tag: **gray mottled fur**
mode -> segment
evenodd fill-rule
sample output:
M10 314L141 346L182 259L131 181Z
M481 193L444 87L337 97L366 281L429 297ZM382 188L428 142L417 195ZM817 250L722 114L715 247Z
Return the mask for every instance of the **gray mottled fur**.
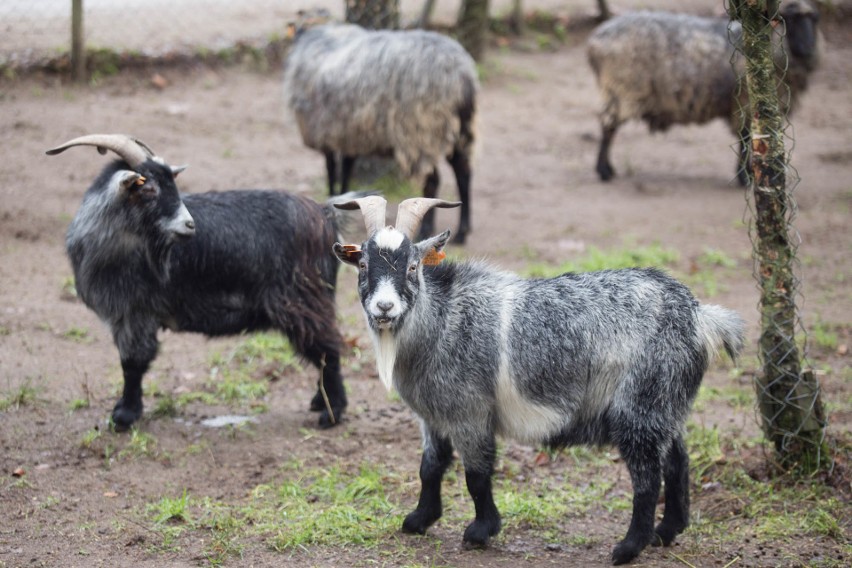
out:
M634 483L634 519L626 537L612 555L616 564L631 560L654 538L653 515L662 474L674 495L666 501L666 516L655 534L666 545L685 527L688 517L688 485L681 431L712 355L722 346L734 357L743 345L743 322L735 313L720 307L699 304L685 286L656 269L609 270L582 274L569 273L552 279L525 279L478 262L445 263L434 268L419 263L428 249L441 249L449 233L415 244L405 239L396 251L376 246L386 228L364 244L357 259L338 252L340 259L360 266L359 291L376 348L380 375L422 419L424 436L423 489L419 506L406 520L405 529L421 533L440 516L440 477L456 447L463 461L469 488L477 506L476 519L465 533L465 541L481 545L500 529L499 515L491 500L490 483L497 434L537 445L614 444L624 457ZM377 307L383 305L394 318L387 322Z
M305 145L319 151L333 150L345 155L392 154L404 172L413 176L425 174L458 146L472 152L473 132L467 135L461 131L458 108L466 103L478 86L475 64L465 50L454 40L433 32L421 31L368 31L353 25L327 25L309 29L300 35L288 56L285 67L285 87L287 100L296 117Z
M738 50L743 39L740 22L729 23L728 18L709 18L675 13L642 11L616 17L599 26L588 40L588 57L604 100L601 121L606 143L607 129L615 130L621 123L633 119L645 120L652 131L665 130L675 124L704 123L716 118L725 119L736 136L747 134L749 119L747 90L743 82L744 64L741 56L734 57L735 45ZM819 64L821 43L818 32L812 39L816 49L791 50L786 37L783 46L776 41L775 60L786 87L778 86L783 109L792 111L807 86L809 75ZM782 13L787 23L789 36L793 26L814 25L817 17L815 9L807 0L790 0L782 3ZM604 164L599 164L599 172L604 180L611 177Z

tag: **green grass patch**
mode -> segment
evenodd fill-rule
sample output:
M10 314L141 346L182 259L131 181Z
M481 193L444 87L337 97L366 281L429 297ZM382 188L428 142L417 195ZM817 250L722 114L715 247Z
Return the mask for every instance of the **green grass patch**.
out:
M814 344L821 349L833 351L837 349L839 342L838 330L837 326L833 326L822 321L818 321L812 327L809 334Z
M156 453L157 440L153 435L145 432L133 427L130 432L130 436L125 446L118 454L118 458L133 457L154 457Z
M91 343L93 340L89 334L88 329L76 327L71 327L62 333L62 337L75 343L86 344Z
M32 386L28 378L23 384L12 390L0 396L0 412L15 409L32 404L37 400L38 389Z
M539 263L530 264L524 272L528 276L532 277L547 278L554 277L569 272L587 272L608 269L617 269L637 267L673 267L678 260L679 256L677 252L671 249L665 248L658 244L654 244L647 246L617 248L606 250L590 247L587 253L579 258L556 266Z

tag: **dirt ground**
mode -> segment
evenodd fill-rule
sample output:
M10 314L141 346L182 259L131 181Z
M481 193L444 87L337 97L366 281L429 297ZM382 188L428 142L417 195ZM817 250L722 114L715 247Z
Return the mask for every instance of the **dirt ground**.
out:
M189 566L210 563L201 534L185 539L180 547L162 548L145 506L181 492L238 504L258 485L279 480L283 464L297 460L309 467L374 463L405 478L401 509L415 506L419 457L419 428L409 410L386 394L377 379L351 272L343 268L338 296L343 331L353 347L345 366L351 409L340 427L320 432L307 408L315 378L312 368L278 374L262 401L266 409L248 429L212 429L200 424L204 418L245 412L245 408L194 402L173 417L144 419L139 428L156 439L156 451L133 457L120 456L130 437L104 431L122 377L116 350L104 325L64 288L72 273L64 251L64 233L88 185L107 161L92 150L76 150L53 158L43 150L83 133L122 132L138 136L174 164L189 163L180 187L190 193L233 188L280 188L322 197L324 160L302 145L295 125L284 110L279 73L260 74L239 68L159 69L168 85L155 88L148 75L119 75L82 88L41 76L0 84L0 364L0 394L7 398L28 388L33 396L0 412L0 566ZM590 250L658 244L680 254L674 270L686 275L709 248L736 262L717 272L718 286L694 288L698 297L739 311L747 320L749 342L741 376L715 365L704 383L724 390L733 384L750 388L758 335L758 293L752 274L746 198L734 179L735 143L722 122L652 136L639 124L621 130L612 154L619 176L610 184L600 184L593 169L597 147L599 98L585 58L583 32L570 32L564 43L522 42L492 49L482 72L480 139L473 183L473 233L459 255L483 257L504 268L523 271L531 262L558 264ZM831 407L831 434L851 431L848 340L852 313L850 298L852 175L852 39L847 27L827 26L825 60L793 121L796 130L793 162L801 179L795 193L799 209L794 225L801 237L801 305L805 327L820 325L837 330L840 345L812 353ZM245 541L241 556L221 560L232 566L574 566L603 565L629 523L629 510L607 509L605 501L581 518L557 519L564 545L548 546L533 529L507 528L488 551L463 550L459 523L437 523L425 539L397 535L410 552L402 558L359 547L309 547L275 551L259 539ZM164 395L209 389L212 355L231 351L243 338L213 340L165 332L159 357L145 379L147 411ZM790 538L755 549L747 538L735 546L701 546L701 535L687 532L679 540L689 545L689 565L794 565L791 551L848 563L848 545ZM694 423L718 426L722 436L754 437L759 431L753 412L710 400L693 414ZM536 450L506 443L501 466L544 475L568 475L572 462L566 458L538 467ZM638 560L641 566L687 566L680 544L672 549L647 549ZM719 502L695 482L693 518L719 508ZM603 469L619 493L630 489L621 463ZM443 169L443 197L454 194L451 171ZM455 212L440 212L439 226L456 227ZM570 534L592 536L591 545L568 544ZM95 446L80 443L95 428L102 434Z

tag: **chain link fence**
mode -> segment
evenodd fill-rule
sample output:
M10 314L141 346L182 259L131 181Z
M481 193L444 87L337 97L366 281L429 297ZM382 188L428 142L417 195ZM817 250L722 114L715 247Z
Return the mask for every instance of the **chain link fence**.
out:
M767 439L773 443L777 459L785 469L798 466L811 471L821 466L824 458L826 420L820 398L820 386L807 361L807 334L800 318L797 302L802 300L798 249L801 239L793 224L797 209L793 194L801 179L791 163L791 154L795 141L788 115L794 104L797 90L802 88L799 67L811 62L801 61L803 54L792 55L786 40L790 37L778 0L769 0L759 5L747 5L741 0L728 0L727 5L732 21L729 27L729 37L735 48L731 63L740 79L740 110L745 132L742 142L751 166L746 173L752 190L746 191L748 227L754 253L754 276L760 290L761 335L758 352L762 368L755 380L759 418Z

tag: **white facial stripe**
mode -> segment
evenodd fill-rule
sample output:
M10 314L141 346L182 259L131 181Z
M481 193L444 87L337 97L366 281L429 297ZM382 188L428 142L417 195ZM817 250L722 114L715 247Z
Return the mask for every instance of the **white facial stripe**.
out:
M371 316L376 317L383 317L396 318L402 313L403 303L390 278L386 277L381 279L370 299L368 305L368 310ZM393 307L386 311L380 309L379 304L392 304Z
M404 237L402 233L391 227L385 227L377 232L375 236L375 241L377 246L382 249L395 250L399 248L403 241Z
M162 225L164 232L171 232L183 235L190 235L194 233L195 229L191 227L193 219L186 207L182 202L180 207L173 218L168 220L163 220Z

